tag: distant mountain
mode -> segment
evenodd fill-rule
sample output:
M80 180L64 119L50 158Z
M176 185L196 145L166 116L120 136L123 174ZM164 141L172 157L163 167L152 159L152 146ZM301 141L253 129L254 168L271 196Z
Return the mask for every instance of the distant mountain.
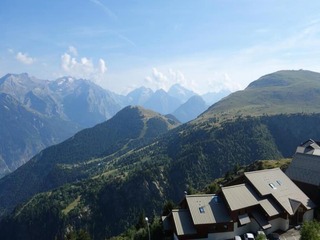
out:
M152 110L158 112L162 114L168 114L174 111L184 103L191 97L197 94L185 88L178 84L170 86L172 87L167 92L162 89L160 89L154 92L150 88L141 87L134 90L127 94L126 98L127 100L127 104L134 105L139 105Z
M48 117L56 117L76 123L83 127L90 127L111 117L123 107L113 99L114 95L98 86L89 80L77 79L70 77L65 77L57 79L53 81L44 80L40 80L25 74L8 74L0 79L0 92L8 94L12 96L23 105L28 108Z
M42 89L46 87L47 81L40 80L34 77L29 76L26 72L22 74L8 74L1 78L0 79L0 92L8 94L12 96L20 102L23 103L26 94L34 89Z
M230 93L231 95L231 91L229 90L222 90L218 92L209 92L203 95L200 96L203 98L207 105L211 105L219 101L223 98L229 95Z
M162 114L166 114L171 113L181 105L181 101L176 98L171 96L166 92L162 89L159 89L161 90L158 90L147 100L143 106L146 108L151 109Z
M54 188L66 183L85 178L91 176L90 166L97 170L101 167L94 159L102 157L111 156L110 161L118 154L124 153L148 143L162 134L180 124L157 113L137 107L133 107L129 106L117 113L114 117L107 121L97 125L95 127L83 130L62 143L48 148L39 153L24 165L8 176L0 179L0 216L5 211L12 209L16 204L20 203L30 197L34 194ZM108 161L105 161L103 166L108 165ZM20 192L21 188L24 191Z
M172 114L173 115L183 123L187 122L194 119L199 115L205 111L208 107L205 102L200 96L196 95L195 95L190 98L190 99L175 110Z
M70 77L63 77L49 83L49 87L56 98L63 107L63 112L67 119L80 125L84 127L90 127L105 120L110 118L122 108L112 97L109 92L108 92L92 82L88 80L79 79L75 79Z
M144 105L148 100L154 93L151 89L143 87L141 87L132 91L126 95L126 99L127 104L131 105L135 105L144 106Z
M3 128L1 128L0 142L4 143L0 151L0 178L4 175L14 170L26 162L34 155L46 147L60 142L71 136L81 129L93 126L110 118L121 109L119 103L114 100L114 96L109 92L87 80L77 79L69 77L60 78L54 81L41 80L25 74L8 74L0 79L0 91L1 97L0 108L2 112L0 119L3 124Z
M0 152L0 178L19 167L26 162L36 153L48 146L52 145L65 139L74 133L79 130L79 126L56 117L50 118L33 111L19 102L13 97L5 93L0 93L0 119L1 123L0 134L0 145L2 146Z
M36 118L45 118L47 123L53 125L57 132L51 136L52 141L48 141L41 136L46 135L49 139L50 130L45 134L41 133L47 128L38 129L40 138L36 141L27 142L29 137L22 133L30 131L22 128L32 124L32 122L23 124L20 127L13 130L14 125L9 122L6 126L6 136L15 133L15 140L16 144L10 145L6 145L0 150L0 154L2 161L0 165L0 177L24 163L39 151L46 147L61 141L75 133L75 132L84 128L91 127L112 117L122 108L129 105L139 105L157 112L164 114L172 113L177 108L190 96L194 93L178 85L172 86L168 93L162 90L154 92L150 89L143 87L134 90L126 96L120 95L107 90L103 89L90 81L82 79L76 79L72 77L62 77L52 81L38 79L27 74L8 74L0 79L0 92L8 95L17 101L18 104L30 114L34 114ZM16 152L11 156L15 158L8 159L8 152ZM57 126L68 126L70 130L65 131L64 127L60 128ZM27 121L33 119L30 117L22 121ZM3 162L10 163L10 166L6 166ZM177 98L171 95L177 94ZM61 122L69 122L62 125ZM0 136L0 140L5 141Z
M227 116L256 115L268 114L291 113L307 113L320 112L320 106L316 103L320 102L320 73L318 73L304 70L290 71L285 70L266 75L253 82L244 90L233 93L210 107L203 116L205 117L226 115Z
M183 87L179 84L173 84L168 91L168 94L172 97L179 99L181 103L185 103L188 100L193 96L197 94L194 92Z

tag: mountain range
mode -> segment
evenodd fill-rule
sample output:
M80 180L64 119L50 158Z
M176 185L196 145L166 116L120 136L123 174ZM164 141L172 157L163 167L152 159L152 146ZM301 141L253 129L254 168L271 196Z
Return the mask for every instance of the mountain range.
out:
M245 90L231 94L215 104L195 119L184 124L180 124L172 117L166 116L138 107L126 107L109 120L93 127L81 131L62 143L46 148L17 170L0 180L0 213L2 217L0 224L0 239L7 239L50 239L61 238L69 231L85 229L96 239L105 239L121 233L137 222L142 213L149 215L159 214L166 200L180 201L186 191L191 192L201 190L214 179L220 177L237 166L249 164L260 159L278 159L292 156L297 145L309 138L317 139L320 133L320 109L316 92L320 90L319 82L320 73L301 70L298 71L282 71L266 75L250 84Z
M180 115L177 113L176 118L183 122L189 121L204 111L208 106L205 102L194 101L185 106L184 103L191 97L196 95L193 91L188 90L177 84L172 86L167 93L163 90L154 91L143 87L134 90L125 96L117 94L102 88L88 80L65 77L59 78L53 81L41 80L24 73L22 74L8 74L0 79L0 120L5 124L0 130L0 141L3 147L0 150L0 178L5 175L13 171L26 162L34 155L46 147L56 144L66 139L74 134L78 131L95 125L111 118L120 110L129 105L138 105L163 114L175 114L175 110L179 107ZM193 112L188 111L189 107L193 107ZM182 117L181 112L184 112Z

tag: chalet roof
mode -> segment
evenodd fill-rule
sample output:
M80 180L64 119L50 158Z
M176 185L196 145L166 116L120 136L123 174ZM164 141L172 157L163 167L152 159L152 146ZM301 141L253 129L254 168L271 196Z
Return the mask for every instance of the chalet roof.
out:
M274 216L282 212L282 211L278 204L271 198L264 198L260 197L252 187L248 184L241 184L237 185L225 187L222 187L222 191L229 206L232 212L233 211L253 206L260 205L269 216Z
M320 147L319 145L320 143L315 141L311 139L309 139L309 140L303 143L299 146L297 148L296 152L299 153L309 154L316 155L320 156Z
M247 184L238 184L240 185L235 185L226 187L222 187L222 191L229 206L231 210L232 211L233 211L246 208L251 206L258 205L258 201L257 200L254 196L252 191L249 188Z
M173 219L176 230L178 236L185 235L192 235L197 233L197 232L193 224L192 219L190 213L187 209L173 209L172 212Z
M300 202L306 209L310 209L315 207L315 204L296 186L282 170L278 168L263 170L249 172L244 172L245 176L254 187L259 193L263 197L268 195L272 195L274 200L278 202L290 215L294 214L296 209L296 205L293 206L292 201Z
M272 225L270 223L263 214L258 211L257 212L256 210L251 213L255 220L256 220L263 230L265 230L272 227Z
M214 194L205 194L201 195L186 195L186 199L191 215L194 225L204 224L225 223L231 221L231 219L228 213L225 203L221 200L219 196Z
M298 153L298 151L294 156L292 161L286 171L287 176L291 179L295 181L297 181L309 184L316 186L320 186L320 155Z
M173 230L173 227L170 221L169 216L169 215L165 216L162 216L161 218L164 231L169 231Z

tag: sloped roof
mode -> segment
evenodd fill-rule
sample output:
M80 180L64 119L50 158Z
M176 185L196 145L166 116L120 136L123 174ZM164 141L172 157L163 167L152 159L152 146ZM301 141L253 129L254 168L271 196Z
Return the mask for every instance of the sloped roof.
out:
M241 225L243 225L247 224L251 222L251 220L248 214L246 212L245 214L239 215L238 218Z
M251 206L260 205L270 217L278 214L282 212L282 211L278 205L273 199L260 197L255 191L249 184L238 184L240 185L235 185L226 187L222 187L222 191L231 210L232 211L233 211L246 208Z
M190 213L187 209L174 209L176 210L172 210L172 214L176 231L178 236L183 235L189 235L196 234L197 232L193 224L192 219Z
M299 146L297 148L296 152L299 153L309 154L316 155L320 156L320 149L319 142L317 142L311 139L309 139L309 140L303 143Z
M247 184L238 184L240 185L235 185L226 187L222 187L222 191L229 206L231 210L232 211L256 205L258 205L258 201L257 200L254 196L252 191Z
M320 156L312 154L307 154L299 153L297 152L294 156L292 161L286 171L286 175L291 179L297 181L310 184L316 186L320 186Z
M264 231L265 230L272 227L272 226L269 221L268 221L264 215L257 211L254 211L251 213L252 215L261 227Z
M191 215L194 224L196 225L200 224L204 224L225 223L231 221L231 220L224 202L220 198L220 197L214 194L204 194L202 195L186 195L186 199Z
M169 219L169 215L165 216L163 216L161 217L162 223L162 224L164 231L169 231L173 229L173 227Z
M282 170L278 168L263 170L249 172L244 172L245 176L258 192L262 196L272 195L275 200L291 215L294 215L295 210L292 205L292 200L299 202L307 209L315 208L315 204L296 186Z

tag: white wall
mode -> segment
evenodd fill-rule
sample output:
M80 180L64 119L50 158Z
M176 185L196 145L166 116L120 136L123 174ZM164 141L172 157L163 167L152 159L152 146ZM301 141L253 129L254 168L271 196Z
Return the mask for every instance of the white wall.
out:
M234 223L234 231L230 232L214 233L208 234L208 238L206 239L213 240L220 240L231 239L236 235L242 236L244 233L250 232L254 233L259 230L259 226L255 219L251 218L251 223L247 224L243 226L237 227L237 222Z
M313 220L314 210L312 209L307 211L306 211L303 216L303 221L309 221Z
M272 227L266 230L265 231L266 235L267 234L271 233L277 230L280 230L285 231L289 229L289 219L277 218L278 219L274 219L270 221L269 221L272 226Z
M231 239L236 235L242 236L243 234L248 232L255 233L259 230L261 230L261 228L258 224L255 219L251 218L251 223L243 226L237 227L237 223L234 223L234 231L231 232L215 233L208 234L208 238L206 239L213 240L220 240ZM277 230L280 230L285 231L289 229L289 219L278 218L273 220L269 221L272 226L272 227L264 232L267 234L271 233Z
M254 218L251 218L251 223L239 227L237 226L237 222L234 223L234 231L229 232L213 233L208 234L208 238L202 238L197 240L202 240L206 239L211 240L220 240L231 239L236 235L242 236L245 233L250 232L255 234L257 231L261 230L261 228ZM269 221L272 226L271 228L264 231L266 235L273 232L277 230L280 230L285 231L289 229L289 219L278 218L270 221ZM313 218L313 210L310 210L304 214L304 218L309 218L311 215ZM174 240L178 240L175 234L174 236Z

